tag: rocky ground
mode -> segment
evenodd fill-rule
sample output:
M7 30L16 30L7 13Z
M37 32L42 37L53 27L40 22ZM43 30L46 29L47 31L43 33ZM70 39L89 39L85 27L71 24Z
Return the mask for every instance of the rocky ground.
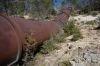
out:
M71 36L65 38L66 40L65 42L58 44L60 45L60 49L55 50L46 55L41 57L37 60L36 61L35 65L33 66L62 66L62 63L61 62L65 61L69 61L72 65L73 66L100 66L100 30L94 30L94 28L98 26L97 24L93 25L85 24L88 20L89 18L89 21L91 21L90 19L95 20L95 17L81 16L79 17L80 16L76 17L70 17L75 19L77 20L76 23L80 29L80 30L82 34L83 38L78 40L78 41L73 42L69 40L73 37ZM88 17L88 19L86 18Z

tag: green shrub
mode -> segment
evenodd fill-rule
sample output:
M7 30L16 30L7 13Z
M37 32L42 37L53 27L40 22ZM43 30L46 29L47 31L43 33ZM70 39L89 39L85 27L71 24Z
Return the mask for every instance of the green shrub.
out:
M70 21L65 25L64 30L64 31L67 37L68 36L73 35L72 41L75 41L81 38L82 38L82 36L79 29L75 24L75 22L76 21L72 20Z
M72 37L71 41L76 41L81 38L82 38L81 33L79 31L77 32L74 34L73 35L73 39Z
M15 66L31 66L33 64L29 62L32 62L34 55L34 51L35 47L32 46L35 46L36 43L34 39L33 38L33 33L30 34L26 34L26 36L23 50L22 59L19 61L23 62L20 64L20 62Z
M58 48L58 45L53 42L54 41L48 40L47 41L46 40L40 50L40 53L45 54L49 53L49 52L54 50Z
M35 40L33 40L32 35L33 37L32 33L31 35L27 35L26 38L26 40L24 44L24 52L22 61L25 62L22 64L26 63L25 64L32 59L33 59L34 51L33 52L33 47Z
M90 10L91 12L91 7L92 6L88 5L86 6L82 9L82 13L87 14L89 14Z
M77 16L80 15L75 12L74 12L70 15L73 16Z
M72 64L68 61L63 61L62 64L62 66L72 66Z
M92 21L88 21L84 24L90 25L94 25L98 22Z
M92 16L96 16L98 13L94 11L90 13Z
M66 34L68 36L73 34L75 30L72 30L76 28L75 27L74 21L70 21L65 25L64 30L64 31Z
M50 53L48 52L52 51L56 49L59 49L59 45L57 43L65 41L64 40L64 35L62 31L58 31L57 33L52 34L49 40L47 40L44 42L43 43L42 47L40 49L40 53L45 54Z

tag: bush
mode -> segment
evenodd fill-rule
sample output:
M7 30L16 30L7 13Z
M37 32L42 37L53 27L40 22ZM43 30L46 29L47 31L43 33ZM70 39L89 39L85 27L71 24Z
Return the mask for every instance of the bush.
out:
M79 14L75 12L71 13L71 16L78 16Z
M54 50L58 48L58 45L56 44L51 40L47 40L47 42L46 40L40 50L40 53L45 54L49 53L49 52Z
M22 58L18 63L16 66L28 66L26 65L30 66L29 65L31 66L33 64L29 62L32 62L34 55L35 45L36 43L34 39L33 38L33 33L30 34L26 34L26 36L24 46L22 57Z
M68 61L63 61L61 66L72 66L72 64Z
M64 31L67 37L68 36L73 35L72 41L75 41L81 38L82 38L82 36L79 29L75 24L75 22L76 21L72 20L70 21L65 25L64 30Z
M84 24L90 25L94 25L98 22L94 21L88 21Z
M74 34L73 35L73 39L72 37L71 41L76 41L80 39L81 37L82 39L82 37L79 31L77 32Z
M92 6L88 5L86 6L82 9L82 13L87 14L89 14L90 10L91 12L91 7Z
M41 48L40 49L40 53L45 54L50 53L48 52L52 51L56 49L59 49L59 45L57 43L65 41L64 40L64 35L62 31L58 31L57 33L51 35L50 39L45 41L44 43L43 41L43 44Z
M91 13L92 16L96 16L98 13L94 11L92 12Z
M28 35L26 35L26 40L24 44L24 52L22 61L25 62L22 64L25 64L31 60L33 59L34 54L34 50L33 46L35 45L35 40L33 38L33 34L32 33Z

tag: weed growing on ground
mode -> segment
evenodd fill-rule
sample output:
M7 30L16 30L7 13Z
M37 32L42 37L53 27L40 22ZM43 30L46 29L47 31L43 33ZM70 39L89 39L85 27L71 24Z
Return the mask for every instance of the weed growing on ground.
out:
M84 24L91 25L95 25L97 23L94 19L93 21L88 21Z
M73 16L78 16L79 14L74 12L70 15Z
M50 53L48 52L52 51L56 49L59 49L59 45L57 43L65 41L64 40L64 35L62 30L57 32L52 34L49 40L47 40L44 42L43 43L42 47L40 49L40 53L45 54Z
M61 64L61 66L72 66L72 65L69 61L65 60L67 61L63 61Z
M71 20L65 25L64 30L64 31L67 37L68 36L73 35L72 41L75 41L81 38L82 38L81 32L80 32L79 28L75 25L75 21L73 20Z
M95 11L90 12L91 15L95 17L98 13Z
M24 50L23 57L22 61L24 62L23 65L24 65L30 61L32 58L33 60L34 54L34 49L36 49L32 47L35 45L35 40L33 38L33 33L32 33L28 35L26 35L26 37L24 45Z
M36 43L34 39L33 40L33 35L35 34L32 33L30 34L26 34L26 36L23 50L22 58L18 64L15 66L31 66L32 65L31 61L32 62L34 56L34 52Z

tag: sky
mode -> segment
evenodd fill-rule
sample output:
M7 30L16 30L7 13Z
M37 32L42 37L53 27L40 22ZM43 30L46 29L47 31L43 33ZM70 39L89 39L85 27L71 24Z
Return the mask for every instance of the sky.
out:
M62 0L54 0L54 6L56 9L60 9L62 5ZM71 7L72 3L70 2L73 0L67 0L67 4L66 2L65 7Z
M62 0L54 0L54 7L57 9L61 8L61 6Z
M88 5L91 0L77 0L77 2L80 7L81 8L82 8L87 5ZM60 9L62 5L61 2L62 4L62 0L54 0L54 8L56 9ZM72 4L71 1L73 0L67 0L67 4L66 2L65 7L69 7L73 5Z

